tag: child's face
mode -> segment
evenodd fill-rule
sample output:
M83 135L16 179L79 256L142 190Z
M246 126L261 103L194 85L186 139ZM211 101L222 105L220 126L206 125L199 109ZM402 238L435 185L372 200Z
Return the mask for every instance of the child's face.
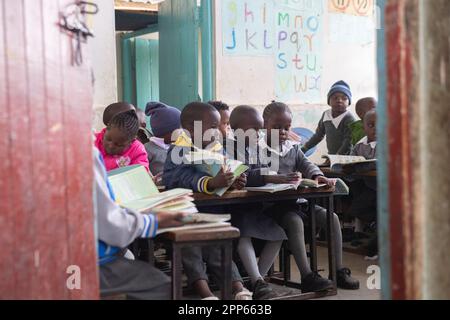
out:
M249 116L240 121L239 128L233 128L236 130L242 130L245 134L246 132L245 139L245 144L248 148L251 142L250 139L258 139L260 131L263 129L264 125L262 118L253 116ZM256 137L254 134L249 134L252 132L256 133ZM252 141L252 143L257 143L257 141ZM235 137L239 140L238 136Z
M147 124L146 123L146 117L145 113L144 113L140 111L138 112L137 113L137 114L141 129L142 128L146 128Z
M218 137L221 135L219 130L221 119L219 111L210 111L203 115L202 126L202 144L201 148L204 149L215 141L218 141ZM187 128L191 136L194 143L197 141L196 136L200 132L195 132L195 124L191 128ZM201 146L196 146L199 147Z
M364 120L364 130L368 138L368 143L376 141L376 113L372 112L369 114L367 114Z
M278 114L273 115L265 124L265 129L267 130L267 134L268 144L272 143L271 139L272 131L278 131L279 135L279 142L278 140L279 145L285 143L288 139L289 132L291 128L292 122L292 115L287 112L283 112Z
M231 114L229 110L221 110L220 113L221 119L219 128L223 137L224 138L228 137L231 131L230 122L230 116Z
M349 101L348 97L344 94L340 92L335 92L330 98L330 104L332 108L333 113L337 114L341 114L345 113L349 105Z
M103 140L103 146L107 154L111 156L120 155L130 146L132 141L130 141L126 135L120 130L114 127L112 127L107 129Z

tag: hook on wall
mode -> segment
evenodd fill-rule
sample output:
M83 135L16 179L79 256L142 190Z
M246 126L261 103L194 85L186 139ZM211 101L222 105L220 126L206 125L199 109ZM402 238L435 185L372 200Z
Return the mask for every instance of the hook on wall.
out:
M86 20L86 15L96 15L99 11L98 5L92 2L84 1L76 1L75 3L68 5L60 15L60 27L64 30L72 34L72 50L73 64L80 66L83 62L82 47L82 43L87 41L88 37L94 37L92 30L88 26Z

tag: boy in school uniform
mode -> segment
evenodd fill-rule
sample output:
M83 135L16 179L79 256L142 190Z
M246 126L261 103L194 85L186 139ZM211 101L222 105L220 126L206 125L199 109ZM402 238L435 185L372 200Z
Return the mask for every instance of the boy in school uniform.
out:
M171 290L170 279L163 273L147 263L131 260L124 258L128 247L136 238L151 238L155 236L158 228L172 227L181 225L180 221L185 215L181 213L158 213L157 217L152 214L141 214L132 210L121 208L115 202L114 194L108 181L103 159L98 150L94 147L94 187L95 209L98 231L98 248L100 271L100 288L102 296L118 294L125 294L128 299L161 300L171 300Z
M270 204L261 203L233 206L232 211L232 225L240 229L241 235L237 248L240 259L251 280L254 300L266 300L280 296L264 279L277 257L283 241L287 239L285 232L272 217L273 212L278 212L276 207ZM260 131L263 127L263 119L256 109L250 106L241 105L235 108L231 114L230 121L231 128L235 131L233 139L228 139L226 145L226 152L229 157L245 163L251 169L246 172L247 178L246 187L261 187L268 183L286 183L295 182L299 177L295 174L283 176L275 175L264 175L269 168L261 163L258 149L254 148L259 137ZM253 239L265 242L258 261L253 244ZM240 137L241 132L246 136Z
M319 122L316 132L306 144L302 148L303 154L318 144L326 137L328 152L331 155L348 155L351 151L351 130L349 125L355 121L354 116L346 109L351 105L352 95L349 85L343 81L339 81L332 86L328 94L328 103L331 107L331 109L324 112Z
M362 180L355 180L351 185L352 202L349 214L356 219L355 234L361 234L364 230L364 224L369 223L376 223L377 217L377 182L375 177L367 177ZM376 112L374 108L366 113L364 120L364 129L366 136L357 143L352 151L352 155L357 156L364 156L367 160L376 159L376 149L377 145L376 134ZM369 241L368 252L368 257L373 257L377 255L377 239L375 237Z
M355 106L356 112L360 120L350 124L350 128L352 132L352 145L354 146L362 139L366 136L364 128L364 118L367 112L376 108L377 102L375 99L376 98L368 97L359 100Z
M220 120L220 113L211 105L198 102L187 104L181 114L181 124L183 129L189 133L190 137L186 133L182 133L174 144L170 147L164 169L163 182L167 189L180 188L185 188L201 193L212 194L216 189L231 186L236 189L242 189L247 181L244 174L234 182L234 173L226 172L222 169L216 177L211 177L200 171L192 164L183 161L183 156L194 150L215 149L221 145L216 142L223 140L219 130ZM194 247L184 248L182 252L182 262L190 287L191 285L203 300L218 300L211 291L209 284L209 278L206 272L205 262L212 276L218 280L222 277L220 268L221 254L220 249L212 247ZM234 263L232 263L232 290L235 300L251 300L251 293L244 288L242 279ZM199 210L219 213L221 208L199 208ZM201 125L201 130L195 130L198 125Z

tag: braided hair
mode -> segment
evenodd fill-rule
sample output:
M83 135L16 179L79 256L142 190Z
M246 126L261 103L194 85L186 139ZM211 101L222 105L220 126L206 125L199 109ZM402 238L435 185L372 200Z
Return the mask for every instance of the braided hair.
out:
M274 114L286 112L292 115L292 111L290 109L287 104L280 102L272 101L272 103L270 104L264 109L263 116L264 121L268 121Z
M140 127L138 116L134 110L129 111L120 113L113 117L108 127L111 128L116 128L122 131L128 137L130 141L136 138Z

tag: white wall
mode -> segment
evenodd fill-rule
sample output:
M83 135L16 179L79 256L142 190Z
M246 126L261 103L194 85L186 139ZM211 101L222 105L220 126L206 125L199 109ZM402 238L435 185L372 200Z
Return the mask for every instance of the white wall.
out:
M99 13L91 19L90 24L96 37L89 39L90 58L95 79L94 96L94 112L93 127L97 130L103 126L102 121L102 116L104 108L110 104L118 101L117 91L116 51L115 28L115 21L114 0L95 0L99 7Z
M358 99L369 96L377 97L376 54L376 31L375 27L364 37L370 40L363 44L351 37L345 37L352 32L353 25L346 25L347 29L343 30L341 35L338 30L330 30L330 17L327 0L322 0L324 5L323 18L323 35L322 55L323 61L321 96L320 103L306 104L299 99L293 99L285 102L289 104L294 113L293 127L305 127L314 131L323 111L328 108L326 99L328 90L333 83L342 79L350 84L353 95L353 104L350 110L354 113L354 105ZM234 106L241 104L246 104L254 106L261 110L275 98L275 83L276 65L274 56L266 56L256 55L250 56L224 55L222 42L222 5L220 1L215 1L216 85L216 98ZM314 155L313 160L319 160L321 155L326 153L326 147L324 142L320 145L319 152ZM349 21L354 21L352 17L348 16ZM335 41L340 38L344 39L341 41Z

